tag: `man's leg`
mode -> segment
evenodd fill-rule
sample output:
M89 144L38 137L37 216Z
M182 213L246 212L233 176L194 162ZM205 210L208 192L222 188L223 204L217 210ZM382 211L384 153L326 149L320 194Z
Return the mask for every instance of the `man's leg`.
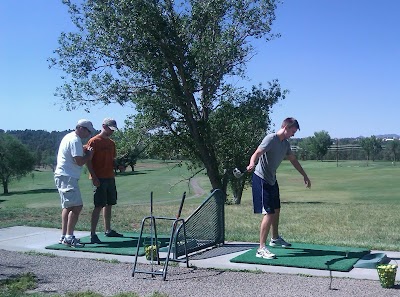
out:
M269 245L272 246L289 247L292 245L291 244L287 242L281 237L280 237L278 229L279 223L279 219L280 209L278 208L279 209L275 209L276 216L276 220L274 222L271 226L271 239Z
M96 230L99 219L100 213L102 209L102 207L95 207L92 212L91 223L91 235L95 235L96 234Z
M111 221L112 205L106 205L103 209L104 226L105 232L107 232L111 231Z
M279 237L279 230L278 232L279 223L280 209L275 209L275 217L271 225L271 235L273 239L275 239Z
M63 208L62 211L62 236L65 236L67 231L68 219L69 209L67 208Z
M107 188L107 192L106 205L103 209L104 227L106 235L106 236L111 237L122 237L123 235L113 230L112 230L111 226L112 208L113 205L116 205L117 201L117 192L114 178L110 179L105 180L105 181Z
M271 227L272 227L272 230L274 230L274 227L272 226L276 226L277 216L279 219L279 211L277 215L277 213L271 214L265 214L262 219L260 227L260 248L261 248L265 247L268 234Z
M78 220L80 212L81 212L83 205L79 205L81 206L76 206L68 208L66 209L69 210L67 226L67 235L73 235L74 233L75 226Z

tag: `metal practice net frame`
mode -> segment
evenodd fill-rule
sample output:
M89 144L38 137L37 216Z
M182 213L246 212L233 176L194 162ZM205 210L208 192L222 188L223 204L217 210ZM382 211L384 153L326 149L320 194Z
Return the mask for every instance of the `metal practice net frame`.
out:
M160 217L153 216L151 210L151 215L143 219L136 252L132 276L136 273L145 273L155 275L163 275L163 280L166 279L169 261L180 262L185 262L189 269L189 258L188 254L196 252L207 248L216 246L225 242L225 236L224 196L222 190L216 189L209 196L189 217L185 220L180 217L186 193L184 193L180 207L176 218ZM157 235L156 220L170 220L172 223L167 255L165 259L160 259L159 254L159 248L156 243L156 256L157 264L160 265L160 260L165 260L164 269L157 271L153 271L153 254L151 261L151 271L139 270L136 267L140 244L142 242L143 230L146 222L150 220L151 227L154 228L154 241L158 243Z
M135 256L134 265L132 273L132 278L135 273L145 273L150 274L154 277L156 275L162 275L165 281L168 269L169 261L180 262L186 262L186 266L189 268L188 256L186 248L185 233L185 220L180 217L186 195L186 192L184 192L178 212L175 218L163 217L159 217L153 216L153 194L151 191L151 216L145 217L142 221L141 228L138 240L137 248ZM140 246L143 241L143 231L147 221L150 221L151 234L150 237L150 252L151 270L137 270L137 262L139 251ZM156 223L158 220L163 220L172 221L170 237L167 254L166 258L160 259ZM184 245L184 249L186 257L183 259L179 259L171 258L171 255L173 248L174 237L176 236L176 232L177 228L183 226ZM156 271L153 268L154 260L156 260L158 265L160 265L160 260L165 260L163 269ZM155 255L153 252L153 245L155 248Z
M225 242L225 234L224 195L222 191L216 188L210 195L186 220L184 226L182 225L177 228L176 235L174 238L174 260L186 254L184 242L186 242L186 249L188 254L202 250L206 248L216 246Z

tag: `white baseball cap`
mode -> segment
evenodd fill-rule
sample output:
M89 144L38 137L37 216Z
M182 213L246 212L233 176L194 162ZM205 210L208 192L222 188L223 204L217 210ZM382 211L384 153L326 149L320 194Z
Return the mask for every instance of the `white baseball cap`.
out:
M93 126L92 122L86 119L80 119L77 124L76 126L79 127L83 127L88 129L91 133L95 133L96 131Z

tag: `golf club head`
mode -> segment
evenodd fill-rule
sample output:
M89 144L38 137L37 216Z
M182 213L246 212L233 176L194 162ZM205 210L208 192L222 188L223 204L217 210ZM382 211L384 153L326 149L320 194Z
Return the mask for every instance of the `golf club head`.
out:
M233 169L233 175L237 178L241 178L244 174L246 171L242 172L238 168L234 168L236 169Z

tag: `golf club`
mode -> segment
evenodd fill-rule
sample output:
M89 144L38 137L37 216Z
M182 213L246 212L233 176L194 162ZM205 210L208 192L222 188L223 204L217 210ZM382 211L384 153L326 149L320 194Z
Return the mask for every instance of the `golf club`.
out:
M184 192L183 195L180 205L178 212L176 216L176 219L179 219L181 215L182 210L185 198L186 198L186 192Z
M153 193L151 190L150 203L150 221L151 219L150 226L150 252L151 270L152 274L151 275L154 279L155 275L156 274L153 274L154 269L153 268L153 262L154 258L153 247L154 246L153 241L154 241L153 236L153 231L155 220L153 214Z
M233 171L233 175L237 178L241 178L247 171L248 170L244 170L242 171L237 168L234 168Z

